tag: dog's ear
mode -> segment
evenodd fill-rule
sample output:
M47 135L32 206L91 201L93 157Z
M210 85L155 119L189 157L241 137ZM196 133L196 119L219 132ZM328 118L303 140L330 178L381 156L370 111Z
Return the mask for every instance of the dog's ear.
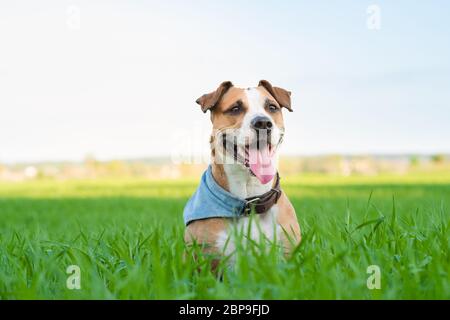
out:
M230 81L226 81L221 83L219 87L214 91L203 95L199 98L195 102L200 105L203 112L206 113L206 111L214 107L215 107L222 97L233 85Z
M291 107L291 92L284 89L278 87L274 87L266 80L261 80L258 85L264 87L275 99L280 105L281 107L285 107L286 108L291 112L293 111Z

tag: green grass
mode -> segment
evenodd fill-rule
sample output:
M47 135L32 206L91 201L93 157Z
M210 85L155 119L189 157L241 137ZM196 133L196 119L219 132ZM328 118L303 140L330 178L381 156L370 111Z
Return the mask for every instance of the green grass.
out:
M223 281L208 272L208 256L195 261L184 258L182 210L187 199L196 187L197 181L153 182L138 180L91 181L35 181L20 183L0 183L0 299L273 299L450 299L449 213L450 193L450 175L436 174L431 176L334 177L308 176L282 179L282 186L295 206L303 234L302 244L291 258L286 259L277 252L277 248L269 245L267 250L256 250L256 246L237 250L235 268L223 266ZM66 267L77 264L81 270L81 290L69 290L66 286ZM366 285L368 275L365 271L369 265L378 265L381 270L381 289L369 290Z

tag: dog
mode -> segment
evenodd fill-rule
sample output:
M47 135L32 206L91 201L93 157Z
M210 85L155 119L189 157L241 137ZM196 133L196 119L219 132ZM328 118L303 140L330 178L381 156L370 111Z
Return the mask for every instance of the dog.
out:
M280 179L277 169L277 151L282 142L284 134L283 110L293 111L291 105L291 92L281 88L273 86L266 80L261 80L257 87L245 88L237 88L229 81L222 82L216 90L201 96L196 102L205 114L209 110L213 128L211 139L211 163L204 173L199 187L183 209L184 221L186 225L184 239L187 245L198 244L208 253L231 255L237 246L232 236L233 230L251 230L249 236L255 241L260 241L261 237L274 241L281 245L286 256L299 245L301 240L301 232L294 208L280 186Z

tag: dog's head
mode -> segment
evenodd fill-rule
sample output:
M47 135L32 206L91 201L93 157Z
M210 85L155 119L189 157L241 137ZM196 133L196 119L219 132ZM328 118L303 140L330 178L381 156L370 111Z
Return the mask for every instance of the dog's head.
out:
M203 112L210 110L213 127L212 145L214 161L222 161L222 163L230 163L230 160L237 164L245 167L264 184L272 180L276 172L275 164L276 158L276 152L283 139L284 127L282 109L285 108L292 112L291 105L290 92L281 88L273 87L267 80L261 80L256 88L238 88L228 81L221 84L215 91L202 95L196 102L200 105Z

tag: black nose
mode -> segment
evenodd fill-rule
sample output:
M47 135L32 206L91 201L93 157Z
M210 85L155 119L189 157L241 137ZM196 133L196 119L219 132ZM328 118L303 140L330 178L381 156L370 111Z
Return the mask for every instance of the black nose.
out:
M269 130L271 129L273 125L271 121L268 117L262 116L256 116L251 122L251 127L256 130L261 130L265 129Z

